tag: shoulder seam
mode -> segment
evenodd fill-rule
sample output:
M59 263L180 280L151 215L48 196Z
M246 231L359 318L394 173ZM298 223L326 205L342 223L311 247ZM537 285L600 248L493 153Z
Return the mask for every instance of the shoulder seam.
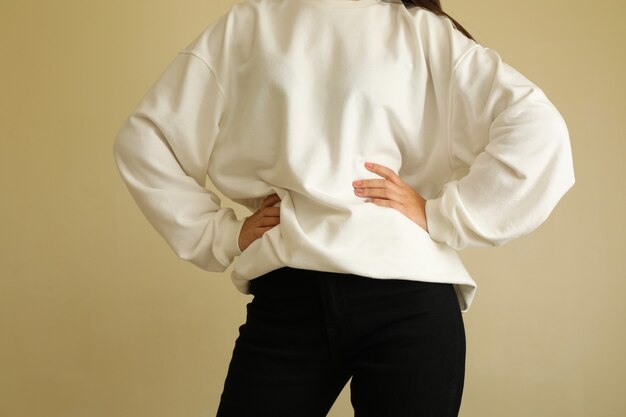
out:
M468 56L470 51L474 50L474 49L479 46L477 43L472 45L462 53L456 60L452 68L450 79L449 107L448 114L448 131L447 135L448 147L448 157L450 165L454 169L458 168L460 165L457 164L454 159L453 150L452 127L451 127L453 119L453 106L455 86L454 76L460 64L466 56Z
M469 52L480 46L478 43L474 43L457 57L452 69L452 73L456 72L457 68L462 60L469 54ZM489 49L485 47L484 47L482 48Z
M200 60L208 69L214 77L218 91L225 101L227 100L222 88L219 83L219 81L215 72L207 60L206 60L197 53L194 51L187 49L185 50L179 51L179 54L188 54L193 56Z

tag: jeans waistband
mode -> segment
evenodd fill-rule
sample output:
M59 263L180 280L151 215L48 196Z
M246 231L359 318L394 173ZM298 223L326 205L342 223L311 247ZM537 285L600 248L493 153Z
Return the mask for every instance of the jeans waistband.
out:
M372 291L382 287L390 291L414 290L421 287L440 286L452 286L452 283L444 283L392 278L377 278L347 273L312 270L285 266L266 273L251 280L250 285L250 293L254 295L261 293L298 293L306 291L315 291L320 280L334 281L341 280L342 284L348 287L356 287L363 288L372 287Z

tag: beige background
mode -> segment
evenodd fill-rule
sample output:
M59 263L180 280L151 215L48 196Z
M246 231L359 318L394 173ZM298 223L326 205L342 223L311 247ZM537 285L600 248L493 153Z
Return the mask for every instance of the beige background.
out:
M214 417L238 327L245 319L245 304L252 299L238 292L230 281L231 266L224 274L208 273L177 258L145 220L118 176L112 156L112 140L123 119L182 46L195 37L206 24L227 10L235 1L168 0L87 2L75 0L2 2L0 17L1 88L0 93L1 174L0 295L0 415L14 417ZM625 71L626 8L621 0L602 1L597 7L585 1L444 0L444 8L484 44L498 51L506 61L541 86L562 113L570 128L577 183L542 226L530 235L499 248L462 250L460 254L480 287L474 305L464 317L467 335L467 369L461 416L610 417L626 416L626 363L625 354L626 304L624 158L626 154ZM347 384L329 415L352 416ZM237 208L240 218L250 213L224 198L222 204Z

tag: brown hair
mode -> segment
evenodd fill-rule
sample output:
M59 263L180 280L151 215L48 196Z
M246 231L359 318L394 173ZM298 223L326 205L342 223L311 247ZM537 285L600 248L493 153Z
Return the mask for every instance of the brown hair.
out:
M453 23L455 27L467 37L475 41L472 35L459 23L445 12L442 9L440 0L402 0L406 8L417 6L424 8L438 15L448 17Z

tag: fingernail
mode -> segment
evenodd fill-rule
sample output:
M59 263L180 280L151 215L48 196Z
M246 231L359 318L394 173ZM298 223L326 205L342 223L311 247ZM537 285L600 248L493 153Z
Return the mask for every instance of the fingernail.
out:
M354 180L353 185L358 186L362 185L361 184L361 181L359 180L356 181L355 182Z
M373 166L373 164L369 162L366 162L365 165L367 168L372 168Z

